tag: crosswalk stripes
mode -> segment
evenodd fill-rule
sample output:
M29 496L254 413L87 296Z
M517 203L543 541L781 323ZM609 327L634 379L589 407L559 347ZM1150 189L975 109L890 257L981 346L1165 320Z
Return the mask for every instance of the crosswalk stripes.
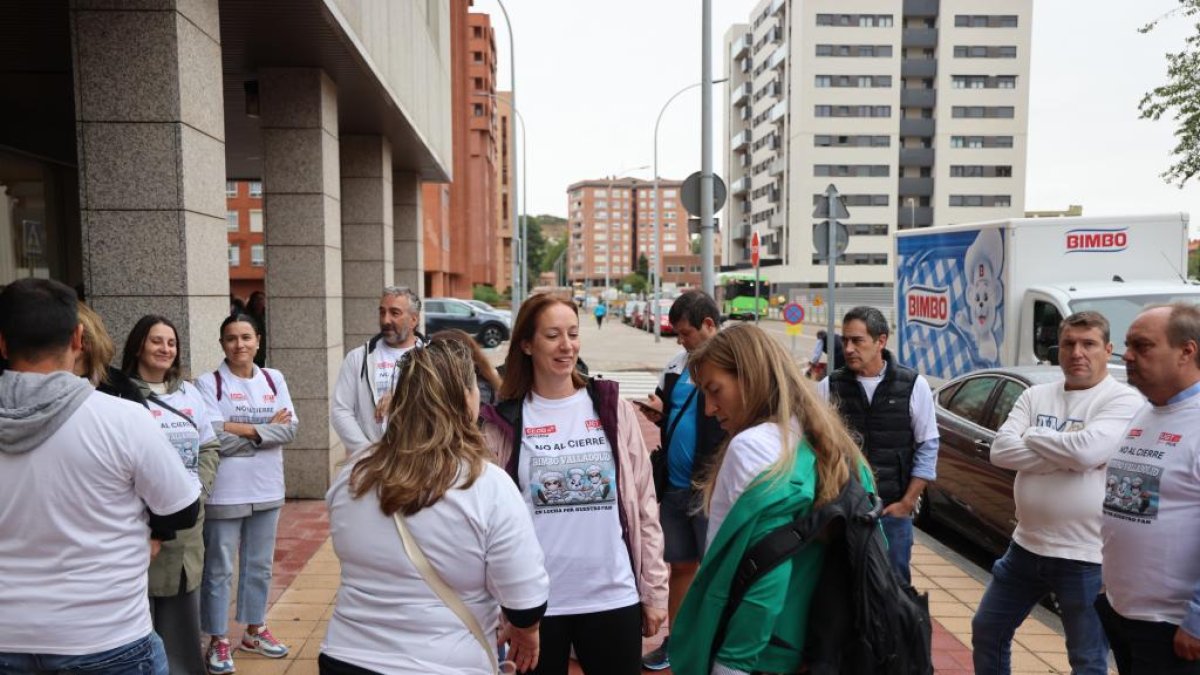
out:
M621 396L627 399L643 399L655 391L658 385L658 373L642 371L593 371L591 375L618 382Z

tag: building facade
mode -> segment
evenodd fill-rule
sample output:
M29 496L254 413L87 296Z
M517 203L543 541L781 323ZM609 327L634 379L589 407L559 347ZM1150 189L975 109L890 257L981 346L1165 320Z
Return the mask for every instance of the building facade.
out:
M449 224L441 240L427 241L424 252L427 260L425 279L429 295L471 298L473 285L495 286L496 282L496 250L492 243L497 239L499 210L497 206L498 132L495 77L496 71L495 39L489 15L469 12L472 0L450 0L453 179L449 186L425 185L422 189L423 199L435 202L434 210L441 210L448 196L447 214L432 213L431 223Z
M638 257L644 254L652 270L655 261L654 234L657 212L662 254L666 255L690 252L690 239L687 226L687 213L680 200L681 181L659 180L660 199L655 202L653 181L628 178L606 178L576 182L568 187L568 279L595 286L613 285L626 275L636 272Z
M226 181L226 199L227 211L226 218L229 253L229 279L231 296L246 301L255 291L265 291L265 259L263 193L262 181Z
M496 104L498 134L497 141L498 172L495 182L496 187L497 225L495 252L495 287L501 294L512 287L512 211L513 201L511 177L515 175L516 168L515 163L516 155L509 150L513 137L512 131L514 122L511 101L511 92L497 92Z
M449 0L403 3L386 0L293 0L287 3L198 0L118 1L12 0L0 29L0 227L0 285L33 274L55 278L77 288L101 317L119 345L142 314L163 314L178 327L182 364L191 373L211 372L222 360L216 331L230 309L230 239L228 179L261 182L261 236L249 205L245 224L238 208L238 256L253 265L260 235L267 304L268 362L286 375L301 429L284 458L289 497L321 497L345 452L329 423L330 393L345 353L378 330L376 307L384 285L403 283L423 292L420 182L451 179Z
M846 200L850 241L838 270L839 285L871 287L890 284L893 279L892 241L895 230L1018 216L1023 213L1028 114L1031 0L907 0L902 3L867 0L849 6L832 0L764 0L755 7L748 23L735 25L726 32L727 118L725 166L732 190L725 211L725 267L748 267L750 233L758 231L762 240L763 275L782 289L825 286L827 271L814 248L814 204L831 183Z

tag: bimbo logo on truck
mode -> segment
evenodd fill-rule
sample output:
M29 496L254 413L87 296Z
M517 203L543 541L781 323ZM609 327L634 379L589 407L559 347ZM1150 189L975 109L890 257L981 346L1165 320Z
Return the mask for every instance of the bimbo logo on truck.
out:
M1066 234L1066 253L1083 252L1119 252L1128 248L1128 227L1124 228L1104 229L1071 229Z
M907 289L906 296L907 322L939 328L947 326L950 318L950 306L949 289L915 285Z

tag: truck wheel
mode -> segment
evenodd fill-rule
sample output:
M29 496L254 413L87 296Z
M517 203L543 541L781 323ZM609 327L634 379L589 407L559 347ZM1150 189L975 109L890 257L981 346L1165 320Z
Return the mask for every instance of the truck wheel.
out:
M484 328L480 335L480 343L486 348L494 348L503 342L503 331L497 326L491 325Z

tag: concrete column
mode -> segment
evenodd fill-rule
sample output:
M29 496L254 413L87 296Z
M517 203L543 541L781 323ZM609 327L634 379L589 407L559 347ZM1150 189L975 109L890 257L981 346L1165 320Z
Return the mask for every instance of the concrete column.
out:
M394 224L395 249L394 256L395 269L394 274L395 284L410 286L420 297L425 298L424 277L424 259L421 211L421 192L419 176L415 173L407 172L394 175L393 184Z
M70 13L78 151L84 282L91 304L100 312L119 349L139 316L153 312L170 318L177 326L184 366L194 373L210 370L219 363L218 325L228 312L229 291L225 223L225 152L221 53L217 0L165 0L148 9L125 11L122 4L95 0L71 0Z
M394 258L392 157L390 143L385 137L370 135L342 135L340 142L343 290L344 347L347 351L363 343L378 332L377 309L382 288L393 284Z
M341 443L329 424L329 399L343 357L342 252L337 95L335 83L321 70L309 68L260 68L259 80L264 170L265 259L269 273L266 278L269 359L272 365L285 373L300 422L298 437L285 454L285 476L289 497L320 498L327 488L337 462L345 456Z

